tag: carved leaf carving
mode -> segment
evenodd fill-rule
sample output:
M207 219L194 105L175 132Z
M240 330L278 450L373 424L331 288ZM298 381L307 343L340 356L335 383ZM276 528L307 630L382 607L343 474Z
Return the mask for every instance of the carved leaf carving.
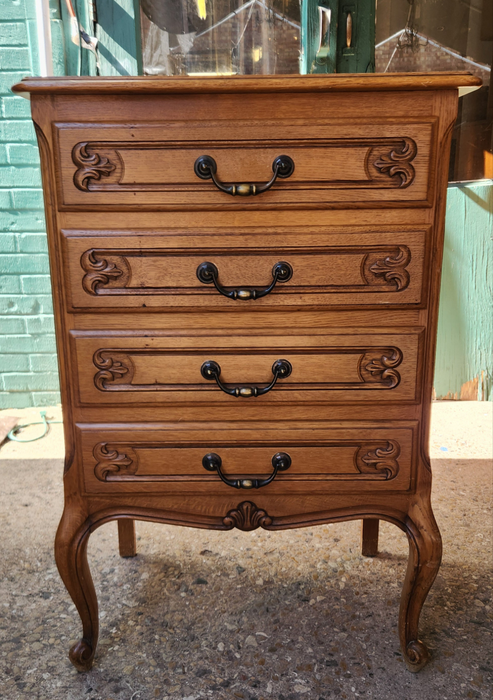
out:
M91 145L87 142L78 144L73 148L72 155L72 159L74 163L78 168L74 175L74 184L80 190L85 191L89 191L90 180L100 180L102 176L108 176L114 171L116 166L109 161L108 158L104 157L97 153L91 153L88 149Z
M408 248L399 246L397 252L389 255L382 259L378 260L369 266L369 271L376 276L382 276L387 283L395 285L397 292L408 288L410 278L407 270L405 269L411 260L411 254Z
M382 473L385 479L390 479L395 477L399 470L399 465L397 459L400 454L400 447L397 442L389 440L385 446L379 446L372 450L365 446L359 448L356 458L356 466L361 473L369 474Z
M95 385L99 390L103 391L107 390L106 382L113 382L129 372L129 368L125 366L122 362L107 354L109 352L99 348L94 354L93 359L94 364L100 371L95 374L94 381Z
M402 353L398 348L393 347L389 349L391 353L382 355L373 359L363 367L367 372L376 377L389 388L395 388L400 382L401 377L399 373L395 368L401 364L403 358Z
M417 146L413 139L403 137L401 149L393 149L387 154L382 155L373 164L380 172L388 174L391 177L398 176L401 180L399 187L402 188L408 187L413 181L415 176L415 172L411 162L415 157L417 153Z
M244 531L252 531L259 527L266 528L272 524L272 519L264 510L258 509L254 503L246 501L239 504L237 508L229 511L222 521L227 529L237 528Z
M82 280L82 285L85 291L92 295L97 295L100 286L108 285L111 281L115 280L128 273L128 264L126 267L123 257L118 258L119 263L127 269L121 270L115 262L107 259L98 254L96 250L92 249L83 253L81 257L81 267L86 273Z
M108 481L108 475L117 473L127 475L135 474L137 470L137 461L126 454L118 451L118 449L111 449L108 443L102 442L95 445L93 451L93 455L97 462L94 471L96 477L102 481Z

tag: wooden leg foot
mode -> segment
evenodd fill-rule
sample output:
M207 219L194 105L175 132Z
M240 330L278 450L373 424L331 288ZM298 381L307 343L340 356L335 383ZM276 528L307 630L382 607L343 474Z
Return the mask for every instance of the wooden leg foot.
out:
M426 665L430 657L428 650L423 642L418 637L419 618L423 605L440 567L442 548L441 537L430 506L425 503L417 503L409 514L409 518L406 524L410 552L407 571L402 593L399 618L399 632L401 647L407 667L412 672L418 672Z
M87 560L87 548L90 532L90 521L84 521L81 515L66 507L59 526L55 542L55 556L58 569L61 577L79 613L82 623L83 630L82 639L72 646L69 653L69 658L78 671L88 671L92 666L97 644L99 630L97 598Z
M364 519L362 522L362 555L368 557L374 557L378 555L379 519Z
M119 552L121 557L134 557L137 553L136 543L135 522L131 519L118 519Z
M69 651L69 659L77 670L77 671L82 672L89 671L92 667L93 664L95 651L89 642L83 639L81 639L73 645Z

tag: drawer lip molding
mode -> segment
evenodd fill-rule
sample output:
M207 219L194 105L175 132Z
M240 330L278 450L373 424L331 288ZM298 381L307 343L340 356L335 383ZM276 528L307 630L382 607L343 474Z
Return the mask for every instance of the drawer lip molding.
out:
M155 233L127 231L62 231L68 307L70 311L132 308L142 314L157 308L192 308L219 310L244 311L283 307L363 307L422 308L426 297L426 266L429 232L426 226L405 232L398 226L391 230L347 232L343 230L311 233L289 231L283 236L239 229L237 233L208 232L198 235L169 231L163 233L158 247ZM197 272L208 262L218 270L218 280L221 288L234 297L234 290L250 290L249 298L227 298L210 283L204 283ZM262 291L271 286L275 267L287 263L293 272L264 295ZM254 299L256 290L261 298Z
M356 368L359 382L333 382L333 388L348 390L362 389L369 390L393 389L400 384L401 377L397 369L402 362L403 354L399 348L393 346L383 347L363 348L359 347L301 348L284 347L283 351L291 356L319 353L326 357L333 355L356 355ZM148 361L152 358L161 356L168 357L171 363L177 355L176 351L163 350L106 348L97 350L93 356L93 363L98 371L94 376L94 385L101 391L115 391L119 392L132 391L173 391L178 389L195 392L211 389L206 384L173 384L159 383L157 379L151 384L132 384L135 367L132 360L138 356L145 357ZM311 390L327 388L322 382L312 381L310 385ZM218 356L227 352L211 348L209 353ZM194 351L190 348L186 352L190 354L203 354L206 350ZM302 383L288 385L290 389L301 387ZM276 384L275 391L282 390L282 384ZM261 350L258 354L266 352Z
M272 365L279 359L288 360L293 371L264 396L250 397L248 403L331 401L395 402L414 403L419 400L423 329L412 330L397 329L387 332L341 332L318 334L308 329L296 336L288 335L281 329L230 336L224 330L214 333L157 334L140 331L132 335L71 331L73 354L77 361L80 405L126 404L146 404L242 405L246 398L227 395L214 383L202 378L201 367L208 361L220 362L221 380L228 389L238 385L264 386L272 380Z
M343 423L320 422L310 427L299 425L292 427L273 422L254 427L224 423L187 426L183 424L149 425L145 430L137 425L119 424L104 425L77 424L77 433L86 489L90 492L132 491L161 492L165 490L192 492L203 487L224 493L230 490L215 473L207 472L203 466L204 455L213 452L221 456L227 477L236 479L265 478L272 471L270 462L275 453L286 453L291 459L289 470L280 472L275 480L262 488L262 492L279 492L306 489L311 481L321 490L356 491L362 486L366 490L377 489L405 491L412 487L416 456L417 422L403 422L399 424Z
M369 292L397 292L405 290L409 285L409 273L406 269L411 260L411 253L408 245L395 245L349 246L344 247L306 248L291 251L292 255L358 256L363 258L360 264L362 284L297 286L293 285L282 288L278 287L275 291L282 294L297 294L314 290L336 293L344 291L354 293ZM176 293L175 290L165 287L130 287L131 273L129 258L155 257L167 259L180 256L190 255L191 250L181 249L166 251L155 249L116 249L92 248L85 251L80 258L80 265L84 273L81 284L86 293L95 296L110 295L164 295ZM251 255L256 251L229 250L219 251L215 250L213 255L234 255L239 257L246 254ZM195 288L185 287L180 289L180 293L200 295L204 293L204 288L197 285ZM212 252L205 250L192 251L197 256L207 257ZM272 255L271 250L265 249L259 253ZM207 289L208 294L214 293L212 289Z
M415 140L407 136L398 137L368 138L318 139L312 144L304 139L241 141L241 148L261 149L265 147L290 150L294 153L309 146L317 148L352 148L367 149L362 165L367 177L363 179L348 180L343 178L327 182L322 179L305 183L293 175L289 184L289 190L306 189L404 189L410 186L415 178L414 160L419 150ZM190 180L182 185L171 182L141 182L125 183L124 179L128 176L128 168L125 164L126 152L137 151L196 150L211 149L210 141L182 141L88 141L75 143L71 155L75 170L73 177L73 185L82 192L135 192L187 192L192 184L199 191L215 191L209 186L194 182L195 168L190 171ZM237 141L213 143L214 151L238 147ZM281 181L277 186L282 187Z
M285 118L275 122L263 119L261 139L251 122L240 120L218 120L214 124L190 120L156 123L119 124L114 122L86 123L53 123L56 144L60 210L73 210L83 206L96 210L186 210L311 208L316 209L334 206L362 207L373 206L432 206L435 188L431 174L435 157L434 137L439 119L432 114L421 117L373 117L365 123L358 117L341 123L337 118L318 120L303 126L303 138L299 137L301 120ZM277 180L268 191L254 197L231 197L225 191L236 191L232 183L243 182L237 190L255 192L272 177L272 162L281 155L292 159L297 164L290 178ZM224 185L224 191L196 175L194 165L205 153L217 163L217 177Z
M398 460L401 450L399 443L394 439L361 441L349 440L309 442L306 443L283 441L283 449L288 451L290 447L320 448L343 447L354 448L354 464L359 474L346 473L321 475L317 474L308 474L309 478L319 481L351 481L356 480L379 481L387 481L395 478L399 472L399 464ZM141 475L137 473L139 466L139 450L145 449L152 450L164 449L160 443L145 442L140 444L99 442L94 446L93 455L97 462L94 468L94 474L99 481L108 482L141 482L184 481L180 475ZM185 476L186 480L217 482L215 478L199 472ZM271 443L252 442L247 444L234 444L235 449L249 449L261 447L273 447ZM287 474L282 477L285 481L298 481L307 479L307 475L299 476ZM224 443L214 443L214 450L232 446ZM253 470L255 475L259 474L260 470ZM180 449L187 446L180 444Z

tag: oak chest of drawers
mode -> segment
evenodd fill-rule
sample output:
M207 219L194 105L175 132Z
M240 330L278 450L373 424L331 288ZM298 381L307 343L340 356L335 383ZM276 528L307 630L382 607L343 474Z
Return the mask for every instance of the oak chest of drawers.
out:
M440 564L441 542L430 504L431 475L427 450L450 137L457 110L458 87L472 87L480 81L466 74L200 79L186 78L26 79L15 90L30 92L42 161L66 437L65 508L56 539L57 566L83 621L83 637L69 653L79 671L92 666L98 635L97 602L86 558L88 537L100 525L118 518L122 553L134 554L133 520L139 519L221 530L283 529L351 519L364 519L363 546L370 555L379 518L390 521L408 533L411 558L403 589L400 616L400 644L410 670L420 670L429 656L418 636L419 613Z

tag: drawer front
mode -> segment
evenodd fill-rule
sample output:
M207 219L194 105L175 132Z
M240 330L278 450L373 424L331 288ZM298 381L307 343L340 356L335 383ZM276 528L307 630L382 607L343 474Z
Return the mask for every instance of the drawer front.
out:
M253 330L243 336L229 336L226 331L219 331L214 335L173 335L142 333L132 335L116 332L111 336L80 331L72 331L73 350L78 366L79 398L82 405L120 404L160 404L175 403L193 405L235 404L247 400L261 402L415 402L419 401L418 365L422 334L418 331L403 333L377 333L359 332L319 335L309 329L299 329L298 334L291 336L278 330L277 334ZM280 359L288 363L288 370L278 367ZM277 381L267 393L262 393L277 377Z
M407 491L412 484L416 434L416 424L395 427L390 425L352 424L344 427L317 423L317 427L303 428L296 424L262 425L245 429L233 423L218 425L169 425L163 426L115 425L109 426L77 425L78 442L83 466L86 491L110 493L117 491L231 493L232 486L222 481L218 473L204 468L204 456L219 455L221 472L227 481L247 482L240 490L248 490L250 481L267 479L274 472L273 463L278 453L284 456L286 469L278 471L271 483L260 487L263 493L305 492L316 489L329 492L398 490Z
M432 159L431 150L436 119L354 118L318 121L307 124L307 120L252 121L230 120L123 124L107 123L55 124L54 129L57 142L61 208L130 208L170 209L247 208L323 207L330 205L366 206L372 204L430 206L433 195L430 174ZM195 173L195 162L204 155L215 160L217 181L226 185L256 183L257 189L272 180L276 158L286 155L293 160L294 170L289 177L279 177L269 189L254 196L232 196L222 191L209 179L203 179ZM253 190L237 186L236 193Z
M370 233L352 228L345 231L272 233L237 230L233 233L208 232L198 233L161 232L63 231L64 263L70 310L125 308L148 310L159 308L181 308L247 310L277 307L338 306L385 306L401 307L422 305L427 230L378 230ZM210 275L199 279L201 266L214 265L218 291ZM275 278L278 263L287 263L290 271L286 277Z

